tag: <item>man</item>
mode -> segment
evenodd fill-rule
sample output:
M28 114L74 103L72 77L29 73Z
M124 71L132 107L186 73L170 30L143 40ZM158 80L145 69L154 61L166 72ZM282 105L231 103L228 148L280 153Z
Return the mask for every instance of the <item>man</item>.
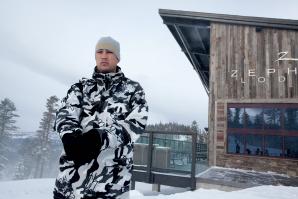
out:
M118 64L120 60L120 46L118 42L110 37L102 37L96 45L95 52L96 66L93 74L92 79L83 79L70 87L66 97L62 100L62 104L56 115L55 129L59 134L63 144L64 150L60 158L59 164L59 173L55 183L54 194L54 199L79 199L112 198L128 198L129 189L133 159L133 144L144 130L146 125L148 109L143 88L137 83L124 76Z

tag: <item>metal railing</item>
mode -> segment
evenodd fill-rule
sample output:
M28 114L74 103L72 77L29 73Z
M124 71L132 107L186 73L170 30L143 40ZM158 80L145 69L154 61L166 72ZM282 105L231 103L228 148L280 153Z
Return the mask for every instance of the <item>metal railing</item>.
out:
M202 153L198 156L197 134L193 132L179 132L157 131L146 131L147 136L144 136L135 143L134 154L134 159L135 165L132 174L132 184L131 188L134 189L136 181L154 184L181 187L188 187L192 190L196 190L196 162L198 158L204 158ZM179 140L173 138L169 139L170 135L174 135L177 137L181 136L188 137L187 141ZM205 148L202 144L200 147Z

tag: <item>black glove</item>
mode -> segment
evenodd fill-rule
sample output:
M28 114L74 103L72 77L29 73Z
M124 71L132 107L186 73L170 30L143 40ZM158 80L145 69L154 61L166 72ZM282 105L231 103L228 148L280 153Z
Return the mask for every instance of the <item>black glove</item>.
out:
M65 152L69 159L73 160L76 166L78 167L83 164L88 163L93 159L97 158L100 152L100 150L102 143L101 132L97 129L93 129L85 133L72 133L66 134L62 137L62 141L64 146Z

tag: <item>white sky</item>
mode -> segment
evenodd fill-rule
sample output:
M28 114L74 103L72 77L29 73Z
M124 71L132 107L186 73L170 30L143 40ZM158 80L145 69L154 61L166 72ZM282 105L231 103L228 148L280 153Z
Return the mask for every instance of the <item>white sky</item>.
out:
M150 110L149 123L173 121L186 124L190 124L192 120L197 120L201 128L207 126L208 120L208 97L203 88L198 76L170 32L164 24L158 13L158 8L251 16L293 19L298 19L298 1L292 0L279 1L275 0L207 0L165 0L135 1L69 0L61 1L55 0L48 1L32 0L23 1L11 0L0 0L0 98L7 97L14 101L20 116L17 123L21 131L33 131L37 130L47 98L52 95L56 95L60 98L64 97L69 86L77 81L82 77L90 77L95 66L94 53L94 47L99 37L110 35L119 41L121 45L121 60L119 64L126 76L141 83L145 91Z

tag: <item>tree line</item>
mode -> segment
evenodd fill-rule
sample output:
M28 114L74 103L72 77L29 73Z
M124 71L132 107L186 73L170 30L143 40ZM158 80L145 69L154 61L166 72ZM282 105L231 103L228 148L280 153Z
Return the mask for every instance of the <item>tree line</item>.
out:
M53 148L50 147L50 135L53 130L53 125L58 105L59 99L55 96L50 96L47 100L46 105L46 109L43 113L36 135L33 139L29 139L22 143L19 151L17 151L22 158L17 162L15 166L15 170L14 179L24 179L30 176L36 178L42 178L45 172L44 168L47 164ZM19 129L16 125L16 119L20 116L16 113L17 109L13 101L8 98L4 98L0 103L0 177L3 177L3 172L8 164L12 156L10 152L13 148L12 143L12 135Z
M184 140L192 141L190 136L185 136L172 134L169 132L192 132L197 134L197 142L200 143L207 143L208 139L208 132L206 128L200 128L198 122L194 120L190 125L180 124L176 122L172 122L164 123L161 122L156 124L149 124L146 126L146 130L149 131L166 131L170 133L168 134L156 134L155 137L167 139Z

